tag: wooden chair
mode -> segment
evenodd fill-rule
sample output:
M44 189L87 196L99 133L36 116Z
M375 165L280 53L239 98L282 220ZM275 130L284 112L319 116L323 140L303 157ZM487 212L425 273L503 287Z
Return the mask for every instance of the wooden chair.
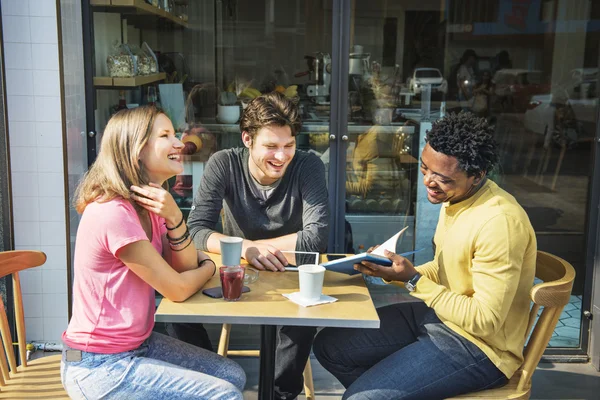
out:
M536 277L544 281L532 287L531 298L534 303L529 315L529 321L526 336L534 329L524 351L524 362L518 370L504 387L453 397L453 399L529 399L531 390L531 378L551 338L564 306L569 303L575 272L571 264L560 258L546 252L538 251L536 266ZM542 306L543 310L536 323L536 317Z
M39 266L45 263L47 257L43 252L35 251L8 251L0 253L0 278L12 274L14 301L14 309L17 332L19 357L22 365L17 366L11 333L4 304L0 296L0 333L5 351L0 351L0 399L70 399L61 384L60 369L61 355L44 357L31 361L26 360L26 340L23 305L23 300L20 281L18 272L27 269Z
M261 351L257 350L234 350L230 351L228 350L231 327L231 324L223 324L217 352L220 356L227 357L228 355L235 356L259 357ZM304 378L304 389L306 400L314 400L314 387L310 357L307 361L303 374Z

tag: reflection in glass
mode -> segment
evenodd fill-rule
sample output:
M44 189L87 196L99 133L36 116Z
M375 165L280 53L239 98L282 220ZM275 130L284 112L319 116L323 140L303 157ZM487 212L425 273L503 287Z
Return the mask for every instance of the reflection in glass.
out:
M290 251L282 251L282 253L288 262L288 267L295 268L301 265L309 264L312 265L319 264L319 254L315 252Z
M592 152L598 115L598 34L592 27L600 18L600 3L584 1L544 1L532 2L498 1L477 3L455 0L429 3L399 2L380 3L364 0L356 0L351 11L350 64L348 111L350 140L347 155L346 209L355 251L380 243L381 231L414 222L415 210L426 205L417 204L415 190L420 181L410 157L418 159L418 144L424 134L422 109L430 107L430 121L434 121L445 113L465 110L476 113L494 124L501 153L501 167L492 173L493 179L517 198L527 212L537 234L538 248L555 254L571 262L577 271L571 306L562 315L550 346L579 347L586 250ZM429 225L418 222L409 235L434 234L435 222ZM397 126L410 126L415 132L406 133L403 147L395 144ZM423 86L431 85L430 103L424 105ZM387 118L384 108L392 109L391 123Z

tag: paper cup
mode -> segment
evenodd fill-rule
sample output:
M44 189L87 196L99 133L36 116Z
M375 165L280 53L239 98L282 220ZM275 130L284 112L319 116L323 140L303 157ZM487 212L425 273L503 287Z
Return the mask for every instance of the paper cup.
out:
M222 263L223 266L233 266L240 265L243 239L239 237L224 237L220 239L220 243Z
M318 301L321 297L324 278L325 268L319 265L307 264L298 266L300 294L303 298L312 301Z

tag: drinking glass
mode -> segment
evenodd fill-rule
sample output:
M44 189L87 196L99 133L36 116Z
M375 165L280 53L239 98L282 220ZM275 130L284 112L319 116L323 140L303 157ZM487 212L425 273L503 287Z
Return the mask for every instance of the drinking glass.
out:
M223 266L219 269L222 291L224 300L229 301L236 301L240 299L244 283L245 267L239 266Z

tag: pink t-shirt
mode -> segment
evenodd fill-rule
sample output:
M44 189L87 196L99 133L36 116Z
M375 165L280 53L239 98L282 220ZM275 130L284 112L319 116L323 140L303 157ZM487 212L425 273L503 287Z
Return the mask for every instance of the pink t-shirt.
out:
M128 244L143 240L149 240L132 205L123 199L115 199L105 203L94 202L88 205L84 211L78 229L75 248L74 261L73 312L67 329L62 336L64 343L72 348L89 352L110 354L132 350L140 346L150 335L154 325L155 298L154 289L135 274L117 257L119 250ZM164 219L151 213L153 247L162 255L162 235L167 232Z

